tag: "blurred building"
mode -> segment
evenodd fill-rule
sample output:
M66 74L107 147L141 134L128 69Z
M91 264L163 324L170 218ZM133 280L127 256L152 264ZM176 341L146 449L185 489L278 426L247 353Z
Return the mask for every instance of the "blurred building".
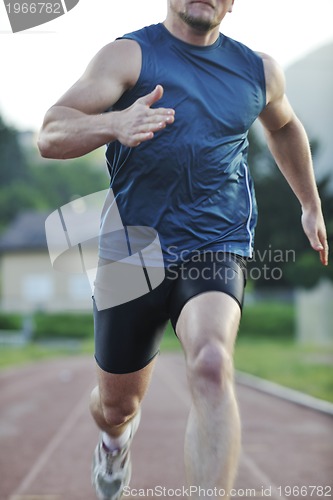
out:
M49 214L34 212L26 212L17 217L0 239L0 263L1 291L0 306L2 311L24 313L39 310L56 312L65 311L83 311L92 309L91 291L87 277L83 274L73 274L56 271L52 267L47 246L45 231L45 220Z
M299 342L306 345L314 345L333 346L333 311L332 307L333 301L333 284L327 280L322 280L316 288L308 290L304 289L298 289L296 295L296 337Z
M317 178L319 179L324 175L330 174L332 177L331 185L333 190L333 142L332 138L333 120L333 41L309 54L288 67L286 71L287 95L292 105L305 127L311 141L318 142L318 151L315 156L314 161Z

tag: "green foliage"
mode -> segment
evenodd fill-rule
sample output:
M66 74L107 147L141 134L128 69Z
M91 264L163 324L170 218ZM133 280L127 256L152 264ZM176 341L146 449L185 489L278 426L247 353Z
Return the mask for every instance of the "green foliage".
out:
M265 340L275 342L292 342L294 338L295 326L295 311L293 305L288 303L268 302L264 302L251 305L245 305L238 335L238 342L258 342ZM181 345L170 323L169 323L166 329L161 346L161 351L180 350Z
M33 340L48 339L88 339L93 337L93 315L88 313L49 313L39 312L34 314L32 319L33 329ZM24 322L24 317L20 314L0 313L0 330L21 330Z
M265 302L243 307L244 309L239 332L239 337L260 338L268 338L272 340L280 338L289 339L293 339L295 327L295 313L293 305L289 304L274 302Z
M34 340L47 339L85 339L93 337L93 318L92 314L76 314L72 313L68 314L63 313L61 314L55 314L37 313L34 317Z
M72 160L60 161L42 159L37 152L37 147L33 145L23 148L20 144L18 132L6 126L0 118L0 231L4 229L19 213L27 210L46 211L51 211L79 196L84 196L107 188L109 182L106 169L103 161L96 160L96 155L93 153L82 158Z
M320 280L325 279L331 279L333 282L333 270L332 266L324 267L320 262L317 255L311 251L306 251L301 254L294 264L290 264L286 266L285 273L288 282L297 287L312 288L317 285Z
M261 338L269 338L273 339L280 337L289 339L293 338L294 326L294 310L292 304L278 303L274 302L270 303L266 302L244 307L244 310L239 333L240 337ZM33 340L48 339L64 339L68 338L73 339L88 339L93 337L93 315L89 313L45 313L39 312L34 315L33 321L34 327ZM0 329L21 329L23 320L21 316L17 314L8 314L2 313L0 316ZM170 322L164 335L163 344L163 348L170 349L180 348L180 343L172 328Z
M0 116L0 187L7 187L19 179L24 180L28 180L29 176L26 167L26 161L19 145L17 133L14 129L7 127Z
M255 238L255 256L259 255L260 278L254 282L256 287L287 286L314 286L323 276L332 279L332 272L320 264L318 254L312 250L301 226L301 213L300 204L276 165L267 147L260 142L252 130L250 136L249 161L255 184L259 215ZM333 245L333 194L328 188L330 178L326 178L317 183L322 202L323 211L327 224L329 242ZM276 282L264 277L271 275L271 271L277 267L281 270L281 276ZM258 261L256 257L253 263L249 262L249 274L251 277L251 269L258 268ZM280 257L278 264L272 257L278 250ZM313 145L312 149L315 156L318 145ZM296 258L290 261L291 250ZM268 272L263 273L264 265ZM311 253L313 257L306 257Z
M44 202L49 208L56 208L71 201L74 197L83 196L108 188L108 181L106 171L96 167L96 165L91 165L88 158L81 158L63 162L53 161L41 166L31 166L32 181Z
M22 205L29 207L34 206L34 197L35 193L31 195L31 189L29 183L30 177L27 168L26 160L19 144L17 133L15 130L6 126L0 116L0 231L20 210Z
M41 195L36 187L30 184L27 185L23 180L18 180L16 183L0 189L0 229L5 227L16 215L22 211L30 209L39 210L47 209L48 204L42 195Z
M0 330L20 330L22 326L22 319L20 315L18 314L10 314L0 313Z

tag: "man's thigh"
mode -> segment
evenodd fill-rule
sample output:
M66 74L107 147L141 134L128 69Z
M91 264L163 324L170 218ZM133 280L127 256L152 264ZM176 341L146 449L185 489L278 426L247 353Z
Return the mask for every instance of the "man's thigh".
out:
M185 335L190 335L193 340L199 335L204 338L218 336L223 343L227 338L234 339L238 329L243 304L244 292L246 281L246 260L236 255L222 252L203 254L189 262L179 270L177 282L172 292L170 312L173 326L178 336L183 340Z
M241 310L239 304L229 295L222 292L211 291L199 294L190 299L184 306L181 312L176 325L176 333L180 340L187 355L191 357L196 357L197 353L207 344L223 345L229 353L232 353L234 344L239 326L241 315Z
M163 284L152 291L130 302L99 311L94 300L95 359L102 371L114 374L126 374L136 372L146 367L158 353L161 340L169 319L164 303L165 285Z

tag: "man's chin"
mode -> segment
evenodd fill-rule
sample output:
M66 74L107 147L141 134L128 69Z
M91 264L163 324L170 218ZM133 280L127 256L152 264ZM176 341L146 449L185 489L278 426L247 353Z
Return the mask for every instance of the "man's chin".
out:
M195 30L198 31L203 32L203 33L211 31L212 29L216 27L216 24L212 22L213 21L205 16L196 16L185 13L181 13L180 16L183 21L189 26Z

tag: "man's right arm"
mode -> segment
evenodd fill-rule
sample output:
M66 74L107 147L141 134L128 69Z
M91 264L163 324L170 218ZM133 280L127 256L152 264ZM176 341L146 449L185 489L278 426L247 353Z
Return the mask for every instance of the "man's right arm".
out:
M144 141L152 139L155 132L174 122L174 113L173 109L158 108L150 109L151 105L158 101L163 96L163 89L159 84L153 92L139 99L130 107L122 111L105 111L118 101L124 92L134 86L139 76L141 67L141 51L139 46L136 42L129 40L119 40L104 47L91 61L82 77L47 111L38 141L38 145L41 155L48 158L67 159L82 156L107 143L118 140L123 144L130 147L135 147Z

